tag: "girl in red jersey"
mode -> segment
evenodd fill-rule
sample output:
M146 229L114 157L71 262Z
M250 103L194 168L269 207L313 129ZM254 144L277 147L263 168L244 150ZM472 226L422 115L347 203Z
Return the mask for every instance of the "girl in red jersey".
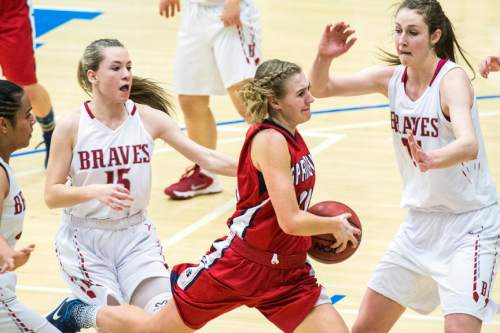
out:
M311 266L306 259L306 253L311 244L310 235L332 233L337 240L338 251L343 251L349 241L357 245L354 235L361 232L347 222L349 214L344 214L334 217L320 217L307 212L315 180L315 169L308 149L297 129L298 125L309 120L311 116L310 105L314 100L309 91L309 83L301 68L294 64L278 60L271 60L263 63L258 67L255 77L246 84L241 92L248 111L248 120L252 125L248 131L240 156L238 168L238 200L235 212L228 220L229 235L214 242L209 253L202 257L199 264L183 264L173 267L171 280L174 299L156 315L149 315L133 306L102 307L97 315L97 327L109 332L191 332L202 327L210 320L237 307L244 305L257 308L264 316L284 332L348 332L348 328L317 281ZM70 306L65 309L71 319L77 321L83 311Z

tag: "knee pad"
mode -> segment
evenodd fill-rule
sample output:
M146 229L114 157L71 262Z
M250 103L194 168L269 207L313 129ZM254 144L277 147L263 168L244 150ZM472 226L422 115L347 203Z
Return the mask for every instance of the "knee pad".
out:
M147 303L144 308L144 310L150 313L154 313L157 312L163 308L168 302L172 296L171 292L165 292L163 293L155 296L150 299Z

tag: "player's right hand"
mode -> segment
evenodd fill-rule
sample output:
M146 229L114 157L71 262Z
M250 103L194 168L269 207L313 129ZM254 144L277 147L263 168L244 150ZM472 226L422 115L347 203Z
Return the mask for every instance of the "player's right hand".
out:
M130 207L134 199L130 194L129 190L121 184L96 184L94 189L95 191L95 198L106 205L115 210L119 211Z
M242 25L240 17L240 1L238 0L228 0L224 1L224 7L221 19L223 22L225 27L233 26L239 27Z
M160 0L159 3L159 13L161 16L165 16L166 18L173 17L174 17L176 12L180 12L180 0Z
M355 236L360 234L361 230L353 226L348 220L352 215L349 213L345 213L334 217L337 221L337 227L333 234L335 239L335 243L330 247L336 249L335 253L340 253L345 250L349 242L351 242L353 248L357 247L358 241Z
M500 71L500 56L489 56L481 62L478 69L480 74L485 78L487 78L490 72L495 71Z
M343 22L339 22L334 25L330 24L326 26L321 39L318 49L318 55L329 58L334 58L339 56L345 53L350 49L357 39L355 37L351 37L355 32L355 30L351 29L349 25Z

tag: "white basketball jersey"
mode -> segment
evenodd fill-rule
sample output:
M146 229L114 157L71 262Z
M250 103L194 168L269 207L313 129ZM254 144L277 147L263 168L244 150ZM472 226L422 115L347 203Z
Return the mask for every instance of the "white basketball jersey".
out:
M441 212L461 213L481 208L493 204L498 200L495 185L489 173L483 139L480 128L475 97L471 112L472 119L479 148L478 154L476 159L445 168L428 170L427 172L421 172L411 158L406 132L412 130L415 137L425 152L445 147L455 139L451 123L442 112L440 102L440 82L447 72L459 66L453 62L441 60L433 79L427 89L417 100L413 101L407 96L405 90L406 70L404 66L397 66L389 83L388 90L391 112L391 126L393 133L393 142L396 158L403 181L403 189L401 201L403 207Z
M120 211L115 210L95 199L90 200L66 209L66 213L77 217L99 219L115 219L133 215L141 211L145 211L149 202L151 186L151 161L154 145L154 140L144 127L134 102L129 100L124 104L130 116L117 128L113 130L96 119L86 101L81 108L77 139L76 143L73 149L73 155L70 170L70 186L83 186L93 184L123 184L129 191L134 200L130 208Z
M0 235L6 240L10 247L14 248L16 242L20 237L22 232L24 216L26 207L24 198L13 172L10 166L0 157L0 167L5 170L9 183L9 193L4 199L2 213L0 219Z

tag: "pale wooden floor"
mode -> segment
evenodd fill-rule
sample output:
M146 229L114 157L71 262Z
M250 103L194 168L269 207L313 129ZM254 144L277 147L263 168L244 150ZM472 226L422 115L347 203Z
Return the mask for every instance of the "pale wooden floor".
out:
M318 277L330 294L346 294L347 298L338 303L337 308L349 325L353 322L368 280L377 261L383 254L405 213L399 206L401 183L392 152L387 108L319 115L301 128L315 158L318 179L313 202L331 199L347 202L358 212L364 224L364 239L358 253L351 260L335 266L315 265ZM85 46L94 39L105 37L117 37L127 46L132 57L135 74L156 79L168 86L171 80L177 20L166 20L157 16L157 0L84 0L35 0L35 6L96 9L105 13L92 21L74 20L40 38L45 44L37 53L39 79L50 91L58 116L76 108L84 97L75 80L76 64ZM335 61L337 72L350 72L376 63L377 46L391 50L392 1L373 0L301 1L256 0L262 14L264 58L281 58L299 63L308 71L323 27L327 22L346 21L357 29L358 42L349 54ZM158 232L166 247L166 255L170 264L197 260L213 240L226 232L225 221L231 210L235 183L233 179L223 178L225 190L222 194L181 202L168 201L162 193L163 187L177 179L188 162L163 144L158 142L153 165L154 185L149 213L156 222ZM20 299L42 313L52 309L64 295L65 287L59 275L53 247L53 239L59 223L59 211L47 209L43 202L43 186L42 153L12 159L28 203L25 231L19 245L35 242L38 246L30 262L18 274L18 294ZM442 0L442 6L455 25L458 36L474 64L490 53L500 51L500 2L496 0ZM500 182L500 99L480 100L481 119L491 170L496 181ZM201 332L274 332L278 331L253 309L239 309L208 324ZM441 332L443 326L440 309L423 318L409 310L394 328L393 332ZM371 96L317 100L314 110L388 103L382 96ZM221 150L236 156L240 148L245 125L220 127L219 146ZM500 95L500 73L487 80L478 77L474 82L477 95ZM213 105L218 121L238 119L227 97L214 98ZM500 315L495 322L485 327L482 332L500 332ZM37 126L31 149L36 143L40 131ZM500 300L500 288L493 293Z

